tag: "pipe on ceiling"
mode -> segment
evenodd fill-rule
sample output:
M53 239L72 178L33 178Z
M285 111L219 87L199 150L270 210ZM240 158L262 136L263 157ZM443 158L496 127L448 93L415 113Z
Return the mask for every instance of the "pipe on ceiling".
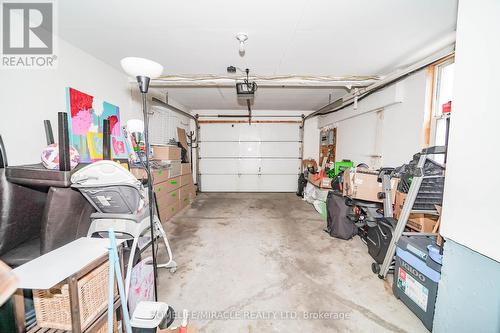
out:
M365 87L375 82L381 78L377 76L344 76L340 77L334 76L299 76L291 75L289 76L255 76L248 78L256 82L260 87L275 88L332 88L336 87L340 88ZM233 88L236 81L240 78L236 76L213 75L207 74L199 74L201 75L169 76L164 76L151 81L150 86L159 88L164 87L186 87L204 87Z
M273 88L297 88L308 89L306 88L315 89L329 89L327 88L349 89L352 87L366 87L378 81L375 80L369 80L371 81L355 82L344 82L332 81L331 83L319 82L282 82L268 83L257 81L255 81L259 87L272 89ZM236 80L229 82L200 81L195 83L193 82L152 82L149 87L156 88L234 88Z
M373 93L384 88L389 85L397 82L418 71L423 69L436 62L451 56L454 54L454 46L443 49L403 69L390 74L382 79L367 87L357 89L353 92L348 94L342 98L328 104L306 116L306 120L315 116L324 115L339 111L346 107L358 102Z
M194 120L196 122L199 120L193 115L180 109L165 102L155 97L153 97L152 100L153 103L160 106L168 109L178 113L187 117Z
M213 115L199 115L199 118L225 118L223 117L233 118L244 117L244 118L248 117L248 115L238 114L215 114ZM254 118L293 118L297 117L300 118L303 116L299 115L253 115Z

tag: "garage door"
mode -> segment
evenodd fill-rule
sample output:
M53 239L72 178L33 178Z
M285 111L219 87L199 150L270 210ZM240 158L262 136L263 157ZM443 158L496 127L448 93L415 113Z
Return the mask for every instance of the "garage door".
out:
M254 123L250 125L246 123L202 123L200 131L200 156L201 190L205 192L295 192L297 188L297 181L300 170L300 151L301 147L299 123Z

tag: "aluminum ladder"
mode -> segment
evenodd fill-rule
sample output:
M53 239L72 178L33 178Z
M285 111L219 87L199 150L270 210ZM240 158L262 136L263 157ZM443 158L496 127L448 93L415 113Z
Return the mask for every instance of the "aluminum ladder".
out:
M445 176L425 176L423 168L429 155L446 154L446 146L437 146L423 149L417 164L417 173L412 179L411 184L395 229L393 233L392 239L377 277L384 279L390 270L394 257L396 249L396 245L399 239L403 235L413 235L411 234L425 235L425 233L417 232L404 232L408 219L411 213L438 214L437 210L414 210L413 208L423 180L427 178L432 178L443 177Z

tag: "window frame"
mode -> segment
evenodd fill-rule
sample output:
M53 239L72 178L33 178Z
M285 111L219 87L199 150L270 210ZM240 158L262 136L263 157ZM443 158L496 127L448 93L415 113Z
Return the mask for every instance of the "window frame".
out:
M429 145L433 147L436 143L436 135L438 123L439 120L445 119L450 117L450 114L442 114L439 103L440 87L440 82L442 74L443 68L454 63L455 61L454 56L451 56L440 61L432 65L432 92L430 112L430 126Z

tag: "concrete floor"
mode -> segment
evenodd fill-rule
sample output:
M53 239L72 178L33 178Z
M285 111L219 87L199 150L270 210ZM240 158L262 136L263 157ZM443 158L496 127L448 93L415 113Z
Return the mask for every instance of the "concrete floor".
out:
M357 236L349 241L332 238L322 231L324 222L314 208L293 194L265 193L201 193L191 206L177 215L166 226L179 268L175 274L160 269L159 282L159 299L168 302L180 313L184 307L197 317L190 322L197 332L248 332L428 332L417 317L392 295L390 283L381 280L371 272L371 259L364 245Z

